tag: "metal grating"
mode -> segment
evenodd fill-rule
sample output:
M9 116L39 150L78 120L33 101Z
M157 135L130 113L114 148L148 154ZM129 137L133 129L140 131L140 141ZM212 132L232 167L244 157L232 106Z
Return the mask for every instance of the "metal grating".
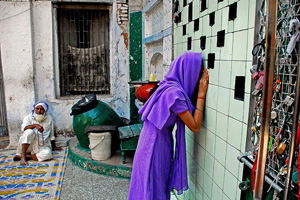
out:
M289 28L292 20L300 20L300 5L297 0L286 0L278 2L277 23L277 28L275 50L276 57L275 61L272 103L272 107L267 158L267 164L265 174L270 181L267 190L268 193L272 187L276 190L274 195L283 195L276 192L281 192L287 188L291 191L286 192L296 196L296 192L292 192L298 188L296 181L291 181L291 188L288 187L287 173L289 167L291 168L293 174L298 170L297 161L292 163L292 166L288 165L291 152L290 148L292 136L293 123L299 123L294 121L294 115L299 113L295 109L294 103L296 98L300 97L296 96L297 70L299 63L299 46L298 41L292 52L287 52L288 46L296 31L294 27L290 32ZM256 32L259 39L258 43L254 46L253 53L255 65L252 68L252 73L263 71L265 58L265 33L267 24L266 19L266 1L261 1L259 8L260 27L256 27ZM250 157L253 162L258 153L260 137L260 131L262 107L262 88L256 89L251 94L255 96L254 101L251 141L251 155ZM259 84L259 80L255 80L255 85Z
M61 96L74 95L82 95L91 93L98 94L110 94L110 82L109 59L109 10L98 10L91 8L87 9L83 6L77 8L73 6L70 8L58 8L57 12L58 16L59 57L60 83Z

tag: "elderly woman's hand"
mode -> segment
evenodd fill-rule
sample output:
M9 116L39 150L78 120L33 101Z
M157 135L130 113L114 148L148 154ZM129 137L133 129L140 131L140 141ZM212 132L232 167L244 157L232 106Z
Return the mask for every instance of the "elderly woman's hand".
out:
M207 90L209 80L209 76L208 71L207 69L204 69L202 76L199 83L199 87L198 96L203 97L205 97Z

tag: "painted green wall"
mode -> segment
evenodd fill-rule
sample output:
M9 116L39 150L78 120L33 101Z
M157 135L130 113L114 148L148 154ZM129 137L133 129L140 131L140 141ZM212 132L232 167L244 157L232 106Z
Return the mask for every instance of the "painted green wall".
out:
M140 11L138 12L131 12L130 14L129 31L129 77L130 81L132 81L141 80L142 76L142 12ZM135 89L132 85L130 88L130 118L131 122L136 123L140 122L139 121L138 109L135 105Z

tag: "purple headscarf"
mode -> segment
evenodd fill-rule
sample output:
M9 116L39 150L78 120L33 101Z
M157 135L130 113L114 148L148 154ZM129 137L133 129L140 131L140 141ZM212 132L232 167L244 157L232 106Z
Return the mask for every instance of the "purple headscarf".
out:
M157 90L152 95L138 113L142 115L142 121L149 121L156 127L161 130L164 126L171 113L170 109L177 99L186 101L190 113L193 113L195 109L191 101L194 90L197 84L201 69L201 53L185 52L179 56L171 63L170 68L164 79L160 82ZM170 186L170 192L173 187L181 194L183 190L187 190L188 188L185 141L185 123L178 117L177 121L176 140L175 154L173 163L172 176ZM160 98L162 95L169 98Z

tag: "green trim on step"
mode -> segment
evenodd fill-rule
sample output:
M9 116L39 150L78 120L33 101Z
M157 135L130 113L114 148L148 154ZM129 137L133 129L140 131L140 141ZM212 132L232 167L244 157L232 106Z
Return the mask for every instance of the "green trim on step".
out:
M72 162L74 164L87 171L88 171L100 174L114 177L118 178L129 179L131 178L131 172L132 172L131 168L124 166L119 165L113 166L115 165L110 165L96 161L77 155L72 149L72 148L77 148L78 144L78 142L76 146L77 147L71 147L70 145L70 141L68 141L69 153L69 158Z

